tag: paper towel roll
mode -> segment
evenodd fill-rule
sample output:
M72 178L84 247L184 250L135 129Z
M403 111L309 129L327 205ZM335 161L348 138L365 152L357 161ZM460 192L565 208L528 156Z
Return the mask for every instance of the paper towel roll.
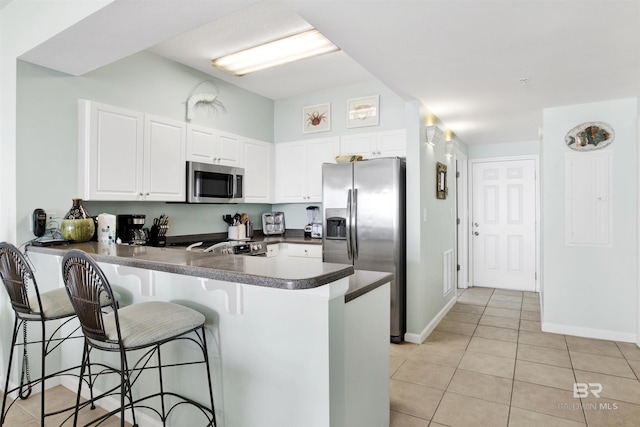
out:
M116 231L116 216L111 214L103 213L98 216L98 225L97 238L98 242L107 243L115 243Z

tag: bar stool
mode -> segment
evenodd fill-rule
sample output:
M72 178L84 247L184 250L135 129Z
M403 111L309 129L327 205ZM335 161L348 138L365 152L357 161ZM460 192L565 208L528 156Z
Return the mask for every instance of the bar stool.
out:
M9 296L14 313L14 324L2 404L2 411L0 415L0 425L4 424L8 412L15 400L7 408L7 398L9 394L18 391L21 399L28 398L34 385L40 382L41 388L40 404L41 416L41 425L44 426L44 417L57 414L69 409L61 410L47 414L45 410L45 381L55 376L65 374L73 375L70 371L79 369L79 365L62 370L46 375L46 364L47 356L53 352L63 341L69 338L82 338L80 334L73 334L78 330L79 326L69 333L63 333L63 327L75 318L75 312L64 287L47 292L40 293L32 270L23 254L12 244L5 242L0 242L0 277ZM27 344L41 344L41 370L42 374L41 378L31 381L28 365ZM23 346L23 361L20 385L10 390L9 383L14 352L16 346ZM27 342L27 322L41 322L42 340ZM47 322L56 320L61 322L48 336L46 329ZM20 344L17 339L21 327L23 331L23 340Z
M112 289L102 270L90 256L79 250L70 250L64 257L62 262L63 280L79 319L85 338L84 354L81 371L82 377L91 351L96 350L119 353L119 367L103 366L121 375L119 385L95 397L94 400L117 394L120 396L120 407L92 421L89 425L101 422L109 416L120 413L121 425L124 426L126 409L130 409L134 427L136 423L135 407L144 407L156 413L165 425L173 409L182 404L190 404L201 412L206 419L208 426L216 426L210 368L204 328L205 316L197 311L181 305L161 301L137 303L120 309L114 304L110 313L104 314L99 307L100 295L112 296ZM177 393L164 390L161 350L163 344L180 340L195 342L202 352L203 360L169 364L164 368L205 363L209 394L209 407ZM159 384L159 392L133 399L132 387L143 371L157 368ZM133 350L145 350L142 356L130 367L126 353ZM79 383L74 420L76 426L82 385L82 378ZM167 409L165 396L173 396L177 402ZM160 409L150 406L149 399L159 398ZM157 364L151 363L155 355Z

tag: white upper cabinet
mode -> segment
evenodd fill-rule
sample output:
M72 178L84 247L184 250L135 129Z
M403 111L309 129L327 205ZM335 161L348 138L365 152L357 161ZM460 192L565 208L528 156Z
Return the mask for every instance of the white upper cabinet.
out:
M86 100L79 100L79 111L78 190L81 197L87 200L100 200L137 201L148 200L171 201L183 201L185 196L185 123L147 115L142 113Z
M185 159L186 135L185 131L186 127L184 122L172 120L150 115L145 115L143 185L143 199L149 201L184 201L186 196L186 163Z
M221 132L211 128L189 124L187 127L187 160L211 164L220 164L237 167L241 165L241 137L228 133Z
M306 200L306 187L305 182L307 163L306 155L307 151L305 142L291 142L289 143L281 143L275 144L276 152L276 202L302 202Z
M84 100L79 100L79 119L78 188L80 196L86 200L138 200L142 191L143 141L143 132L144 122L142 113Z
M273 166L272 168L274 144L262 141L247 138L243 138L242 143L242 157L244 160L244 168L245 172L244 179L244 194L246 203L271 203L272 195L272 186L273 180L272 176L273 170Z
M308 141L307 150L307 181L306 179L308 201L318 202L322 202L322 164L327 163L335 163L335 158L338 154L340 149L338 138L325 138L321 139L316 139Z
M347 155L347 154L360 155L366 159L381 157L406 157L406 134L405 130L393 130L395 131L373 132L361 134L345 135L340 138L340 154Z
M339 152L339 138L323 138L297 142L281 143L275 144L276 148L276 202L282 203L293 202L322 202L322 163L335 163L335 157Z

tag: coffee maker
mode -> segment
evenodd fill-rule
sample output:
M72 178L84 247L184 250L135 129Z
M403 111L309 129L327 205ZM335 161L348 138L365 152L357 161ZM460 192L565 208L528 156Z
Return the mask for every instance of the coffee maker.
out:
M136 214L130 215L117 215L117 219L116 230L117 236L121 241L123 243L134 245L145 245L148 239L147 230L143 229L146 216L143 214Z
M310 206L306 208L309 223L305 226L304 231L304 237L311 238L322 238L322 225L319 219L319 206Z

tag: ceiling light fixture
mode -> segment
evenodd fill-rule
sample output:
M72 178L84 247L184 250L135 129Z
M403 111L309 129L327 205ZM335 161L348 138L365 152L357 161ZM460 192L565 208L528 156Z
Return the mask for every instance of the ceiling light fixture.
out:
M321 34L318 30L313 29L283 38L212 60L212 65L221 70L236 76L241 76L264 69L340 50L339 48Z
M426 126L425 130L426 134L426 142L433 147L437 145L442 138L444 132L438 127L434 125L430 126Z

